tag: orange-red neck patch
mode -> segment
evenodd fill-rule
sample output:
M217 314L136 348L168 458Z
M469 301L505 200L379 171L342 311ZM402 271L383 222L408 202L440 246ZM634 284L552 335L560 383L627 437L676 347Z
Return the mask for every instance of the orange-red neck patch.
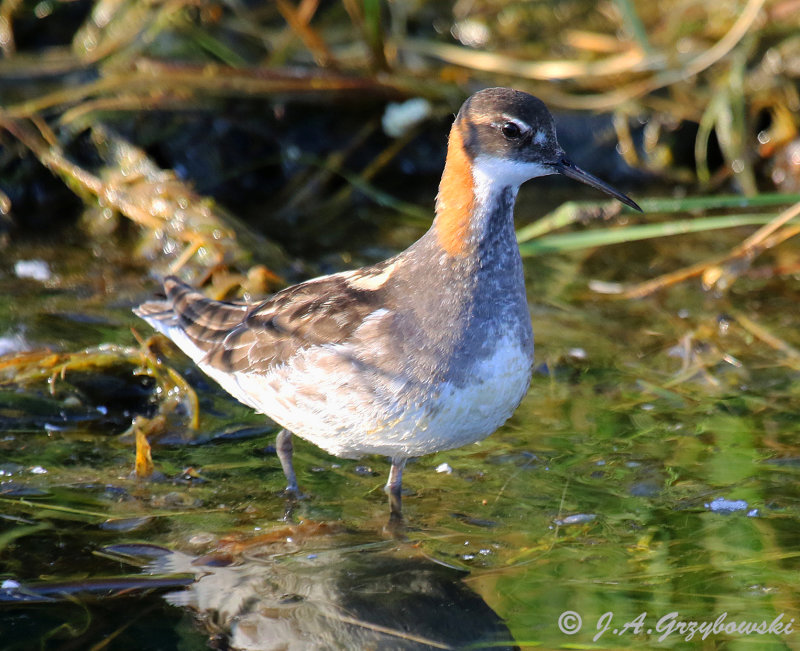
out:
M446 161L436 201L436 215L433 226L439 244L449 255L457 256L466 255L470 223L474 202L474 181L472 171L472 163L464 148L464 144L458 128L454 127L450 134Z

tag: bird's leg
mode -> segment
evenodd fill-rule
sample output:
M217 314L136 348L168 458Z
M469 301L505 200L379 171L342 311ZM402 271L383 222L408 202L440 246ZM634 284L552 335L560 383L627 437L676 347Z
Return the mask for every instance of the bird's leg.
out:
M286 429L282 429L277 435L275 444L277 455L280 461L287 483L286 492L297 495L299 491L298 487L292 459L293 454L292 433Z
M385 490L389 497L390 507L390 519L402 519L401 507L402 497L402 473L407 459L392 459L391 468Z

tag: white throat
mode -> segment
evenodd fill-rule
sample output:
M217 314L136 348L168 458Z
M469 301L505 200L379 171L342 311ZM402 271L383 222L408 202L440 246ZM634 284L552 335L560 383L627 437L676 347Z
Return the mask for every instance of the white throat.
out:
M515 197L521 184L528 180L536 177L550 175L556 173L552 167L536 163L521 162L490 156L478 156L473 163L472 172L475 185L475 198L482 202L489 199L500 190L510 188Z

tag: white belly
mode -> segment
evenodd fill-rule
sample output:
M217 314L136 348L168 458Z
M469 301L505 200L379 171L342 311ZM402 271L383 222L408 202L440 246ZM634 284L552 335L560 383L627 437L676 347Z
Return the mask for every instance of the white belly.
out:
M531 379L532 358L521 347L507 340L501 340L493 356L475 364L469 383L460 387L447 383L441 387L438 397L431 402L431 407L417 423L414 431L411 435L413 443L411 457L457 447L483 439L500 427L514 412L527 391Z
M466 381L459 385L449 382L433 385L409 399L407 387L401 380L381 375L378 389L352 361L353 353L346 345L313 347L265 375L246 373L225 373L203 363L203 355L179 329L175 328L165 332L197 362L200 367L234 397L266 415L285 428L334 455L355 459L366 454L379 454L401 459L458 447L488 437L511 416L528 390L533 362L532 351L511 335L500 336L492 354L475 362ZM339 373L331 373L333 365Z
M357 458L366 454L379 454L397 458L413 457L460 446L480 440L491 434L511 416L527 391L531 377L532 355L515 338L505 337L498 341L493 355L475 363L468 381L461 387L447 381L433 386L420 398L410 404L403 395L404 387L399 381L394 387L385 377L381 400L376 399L374 387L362 385L357 379L337 377L338 385L331 385L331 376L319 373L313 359L308 361L303 372L284 367L267 376L237 375L238 391L230 391L240 399L261 411L294 433L335 455L348 458Z

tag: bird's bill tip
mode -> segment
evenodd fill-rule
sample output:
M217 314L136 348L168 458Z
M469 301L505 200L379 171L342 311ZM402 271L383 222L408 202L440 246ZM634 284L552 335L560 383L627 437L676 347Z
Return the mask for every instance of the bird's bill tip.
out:
M627 196L593 175L585 171L564 157L554 166L558 172L568 177L595 188L615 198L624 204L642 213L643 211L640 206Z

